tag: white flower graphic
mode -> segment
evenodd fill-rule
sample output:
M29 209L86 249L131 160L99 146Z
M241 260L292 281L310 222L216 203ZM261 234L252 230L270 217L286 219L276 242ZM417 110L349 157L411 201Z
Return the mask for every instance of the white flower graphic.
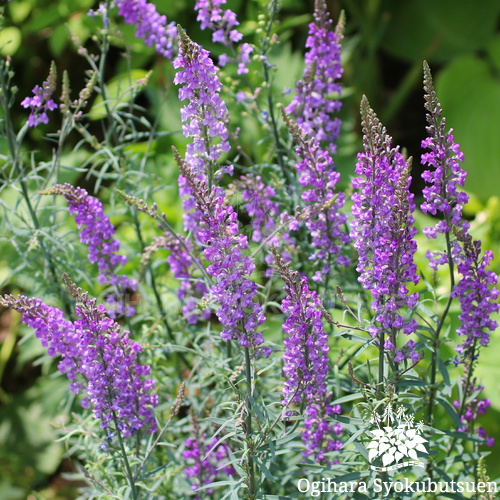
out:
M384 416L391 416L387 419L392 424L398 424L380 427L380 419L375 417L371 421L376 422L379 428L369 432L373 438L367 446L369 451L368 458L371 463L378 457L381 457L383 467L399 464L401 459L406 458L418 460L417 451L428 453L424 445L427 441L420 434L422 426L417 424L417 428L413 428L413 416L406 416L400 407L396 413L394 419L394 414L391 410L384 412Z

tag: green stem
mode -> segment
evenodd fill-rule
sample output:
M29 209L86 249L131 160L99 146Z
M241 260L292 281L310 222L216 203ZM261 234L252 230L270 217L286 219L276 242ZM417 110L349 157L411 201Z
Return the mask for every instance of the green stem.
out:
M247 389L246 402L246 409L247 413L246 418L245 432L248 449L247 460L247 472L248 500L252 500L256 499L255 468L253 455L252 428L252 411L250 399L253 397L253 387L250 352L248 347L244 347L245 355L245 365Z
M130 485L131 490L132 500L139 500L139 496L135 485L134 478L127 455L122 437L118 425L116 413L113 410L113 417L115 425L118 440L122 456L124 462L127 479Z
M428 424L432 425L432 415L437 389L435 385L437 376L437 369L439 349L439 337L446 318L450 309L453 298L451 294L455 286L454 271L454 264L452 256L451 247L450 235L446 232L446 242L450 276L450 295L435 332L433 340L433 349L431 365L430 390L429 401L427 416Z

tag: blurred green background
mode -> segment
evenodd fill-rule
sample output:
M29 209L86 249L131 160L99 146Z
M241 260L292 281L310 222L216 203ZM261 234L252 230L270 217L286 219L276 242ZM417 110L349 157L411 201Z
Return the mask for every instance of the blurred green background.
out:
M419 177L420 142L426 135L422 83L422 60L427 59L433 71L438 95L446 116L465 155L465 169L469 172L466 187L472 198L466 214L473 219L474 235L483 239L483 249L492 249L500 256L500 2L496 0L469 1L465 0L341 0L328 2L334 21L345 10L344 68L343 127L336 159L346 184L354 169L355 155L360 149L359 101L364 93L392 136L414 159L413 191L418 195L422 187ZM61 478L61 472L72 469L63 459L62 448L53 442L56 436L51 424L61 416L59 395L67 383L60 377L50 375L53 365L36 363L42 351L35 342L19 344L18 318L5 311L0 317L0 498L4 500L30 498L58 499L75 498L72 485ZM14 0L6 4L6 15L0 39L2 57L11 57L18 92L12 115L18 129L24 124L28 114L18 103L47 77L51 60L56 60L60 79L66 69L76 90L84 85L84 68L71 40L70 31L90 47L95 43L92 38L96 21L86 13L99 4L91 0ZM281 42L273 50L271 60L275 64L274 89L293 88L302 71L307 27L312 18L313 1L282 0L277 29ZM156 102L154 88L169 85L175 102L175 91L168 82L172 74L170 64L134 37L135 28L123 25L124 41L114 40L107 69L108 80L127 69L121 53L124 42L132 47L131 69L155 70L148 91L141 98L146 109ZM498 440L495 449L500 449L500 339L498 331L488 348L482 352L479 373L486 387L485 394L492 399L493 407L480 423ZM196 20L194 1L158 2L158 10L183 26L194 40L217 53L220 49L211 42L211 34L200 30ZM265 9L266 0L228 0L227 6L236 12L242 23L241 29L250 39L255 28L255 16ZM57 131L57 126L51 123L46 127L31 130L26 138L26 149L49 155L53 144L43 137L48 133ZM174 111L159 117L160 128L179 124ZM10 290L1 267L8 267L10 256L4 252L0 257L0 285ZM492 478L500 476L500 461L488 460ZM5 138L0 137L0 151L5 154ZM500 260L495 260L496 271L500 273ZM86 185L83 176L79 184Z

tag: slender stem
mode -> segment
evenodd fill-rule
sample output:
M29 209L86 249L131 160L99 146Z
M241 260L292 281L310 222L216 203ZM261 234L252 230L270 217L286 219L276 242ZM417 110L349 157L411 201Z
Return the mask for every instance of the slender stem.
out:
M249 347L244 347L245 355L245 365L247 389L246 402L246 409L247 413L245 430L248 449L247 460L247 473L248 499L252 500L256 499L255 468L253 454L254 453L252 438L252 411L250 399L253 397L253 388L251 360Z
M450 233L445 233L450 276L450 295L435 332L433 340L433 349L431 365L430 388L428 411L427 418L429 425L432 423L432 415L437 389L435 385L436 383L439 348L439 337L453 300L451 293L453 290L455 285L454 272L454 264L452 256L451 248Z
M131 488L132 500L138 500L139 496L135 485L134 476L131 468L128 459L120 429L118 425L116 413L113 410L113 417L115 425L118 440L122 456L124 462L126 475Z

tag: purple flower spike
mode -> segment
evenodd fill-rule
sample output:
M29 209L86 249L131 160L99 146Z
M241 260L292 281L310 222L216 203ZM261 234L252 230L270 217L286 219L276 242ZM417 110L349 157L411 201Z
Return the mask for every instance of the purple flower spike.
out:
M167 59L171 60L173 56L174 43L177 37L177 31L176 24L172 22L168 24L166 16L160 15L157 11L155 5L144 0L117 0L117 5L119 9L119 13L127 24L136 25L136 37L144 39L147 46L154 46L157 52Z
M207 273L215 279L209 294L221 305L215 313L223 326L221 336L225 341L236 340L240 346L255 349L264 342L262 334L256 330L265 320L262 306L256 301L257 284L249 278L255 268L251 258L244 254L248 247L247 237L239 233L237 215L233 208L224 204L224 193L217 187L209 188L204 180L200 180L189 164L180 158L178 152L174 150L181 173L191 191L196 209L200 215L197 236L203 248L204 257L211 263L207 268ZM260 346L257 351L266 356L270 355L270 348Z
M47 124L49 121L47 111L57 110L58 106L51 98L56 88L56 81L57 75L55 63L52 61L47 81L43 82L41 87L37 85L33 88L34 97L26 97L20 104L25 108L30 108L30 114L27 123L30 127L35 127L41 123Z
M291 103L286 109L286 113L291 114L297 121L302 131L306 136L313 137L319 142L333 155L336 151L335 142L340 134L340 118L331 116L340 110L341 102L331 97L340 95L341 87L337 82L343 71L341 66L340 51L340 42L342 38L342 20L335 32L331 31L332 23L324 0L316 0L314 18L314 22L309 25L309 34L306 44L305 67L302 79L296 85L296 95Z
M458 283L452 291L452 296L457 298L461 307L460 319L461 325L457 330L458 335L465 337L464 342L456 348L462 359L472 358L472 360L477 359L479 347L489 344L490 334L498 327L498 323L490 317L499 311L500 306L496 301L499 295L497 286L498 276L488 268L494 254L488 250L481 258L481 241L472 240L471 236L464 231L455 230L455 234L463 249L457 258L457 267L461 277Z
M358 280L373 296L372 308L375 314L376 323L370 332L373 337L388 336L393 346L396 346L396 336L399 331L409 335L417 330L416 320L406 320L398 311L402 309L415 307L419 294L408 292L407 283L418 284L419 278L413 259L417 246L414 237L416 233L413 215L414 207L413 196L409 191L410 178L409 173L410 163L406 162L398 149L391 146L392 140L369 105L367 99L363 97L361 108L363 120L364 142L365 152L359 154L355 172L359 175L352 183L356 191L352 196L353 208L352 238L359 257L357 270L360 274ZM412 348L404 352L395 352L395 359L398 363L405 358L418 359ZM380 345L384 342L382 337Z
M198 179L205 180L210 184L219 173L217 163L222 154L229 152L230 148L227 129L228 113L227 107L220 97L221 84L217 74L217 69L210 58L208 52L197 44L191 41L184 31L179 27L180 46L179 53L173 64L175 68L183 68L175 76L174 83L182 85L179 90L179 99L190 101L181 110L181 116L184 136L192 141L187 147L185 160L192 168ZM184 218L186 231L196 230L197 221L200 215L195 212L189 213L194 207L194 200L188 184L181 175L179 179L180 194L183 198L183 208L187 213ZM232 173L230 168L225 168L225 172Z
M229 9L224 10L220 7L226 3L226 0L197 0L195 8L198 12L197 20L200 21L201 29L209 29L213 31L212 40L228 47L232 47L244 37L236 28L239 24L236 17L236 14ZM237 74L243 74L248 73L248 66L253 48L247 43L242 43L239 49L236 59L238 66ZM221 67L234 59L223 53L219 61Z
M424 228L424 234L429 238L436 238L438 234L450 234L453 228L468 231L469 223L463 219L462 214L463 206L468 202L469 196L458 188L463 188L467 173L459 166L463 159L463 155L458 144L454 142L452 130L446 131L446 120L442 115L442 109L433 86L432 76L428 65L424 62L424 71L425 107L428 112L427 117L429 137L422 142L422 147L431 151L423 154L421 160L423 165L432 168L423 172L422 177L428 184L423 190L424 202L421 206L422 211L439 217L441 219L434 226ZM436 270L438 266L448 263L449 257L445 252L427 252L431 268ZM460 245L454 240L450 249L452 258L456 257L460 251Z
M295 141L298 160L296 166L299 184L304 188L301 197L305 204L300 217L305 220L311 235L311 243L314 250L309 259L315 262L319 268L312 278L315 282L323 282L331 271L334 265L345 266L349 265L349 258L342 254L344 249L349 245L350 238L343 228L347 220L347 215L341 212L345 201L344 193L338 192L336 187L340 179L340 174L336 170L331 154L322 148L320 144L316 139L307 137L301 126L296 123L285 114L284 119Z
M156 431L156 424L152 410L157 404L157 395L150 394L155 382L148 378L151 367L139 364L137 359L142 347L129 339L129 332L120 330L120 326L107 316L104 306L98 306L95 299L90 299L70 282L70 289L79 304L75 311L80 318L73 323L65 319L63 313L59 309L47 305L38 299L21 296L16 298L10 295L0 296L0 304L13 309L22 314L24 322L33 329L50 356L60 355L62 358L58 366L60 372L65 374L71 382L70 388L75 394L84 389L86 396L81 403L84 408L92 408L94 417L101 420L101 428L108 430L109 438L114 434L110 424L114 421L122 435L127 437L142 429L152 433Z
M75 215L75 221L80 231L80 241L88 246L89 251L88 256L89 262L97 264L99 272L98 281L103 285L108 284L116 287L118 293L108 296L109 307L108 311L114 317L124 315L132 317L135 313L134 307L125 305L122 297L127 289L135 291L137 287L136 281L116 272L118 266L127 264L127 257L119 254L120 244L114 237L115 229L104 212L102 203L96 198L89 195L85 189L73 186L67 183L63 185L55 185L41 193L46 194L63 195L69 204L70 215Z

